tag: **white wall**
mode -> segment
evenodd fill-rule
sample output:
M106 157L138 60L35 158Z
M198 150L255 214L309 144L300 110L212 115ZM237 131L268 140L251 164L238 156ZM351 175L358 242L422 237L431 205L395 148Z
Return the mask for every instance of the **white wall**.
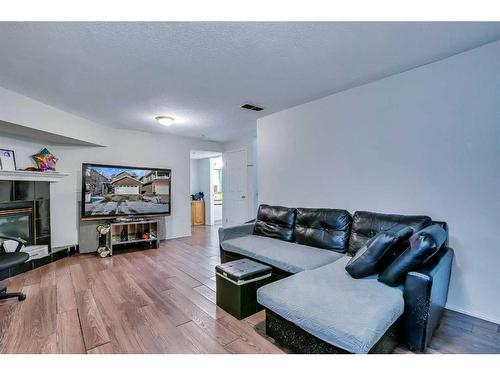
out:
M456 250L447 307L500 323L499 227L500 219L500 64L500 41L416 69L333 95L259 119L257 125L259 202L292 206L347 208L352 213L357 210L370 210L379 212L429 215L436 220L449 222L451 246Z
M190 159L190 194L193 195L200 191L199 188L199 181L198 164L197 159Z
M258 196L257 173L257 138L252 137L250 138L245 138L232 141L224 144L224 152L242 150L247 150L247 185L248 207L248 219L255 219L258 205ZM230 215L226 212L228 207L223 204L223 223L226 223L226 217Z
M106 141L107 147L48 145L49 150L53 152L59 159L57 169L71 174L61 181L51 185L51 225L52 245L57 246L78 243L79 209L79 203L81 187L81 163L86 162L147 167L172 168L172 215L166 218L166 238L185 236L191 235L190 218L190 151L194 149L212 151L222 151L222 145L214 142L199 141L195 139L168 135L153 134L142 132L115 129L99 126L99 136ZM25 140L10 136L2 136L0 128L0 148L14 149L16 156L17 168L23 168L34 165L29 156L38 152L48 144ZM65 113L52 108L51 113L55 120L59 111L61 115L58 123L65 118ZM23 113L23 107L16 107L21 117ZM32 111L35 106L30 108L32 115L36 117L36 111ZM78 133L84 134L84 130L78 129ZM13 115L9 120L16 123Z

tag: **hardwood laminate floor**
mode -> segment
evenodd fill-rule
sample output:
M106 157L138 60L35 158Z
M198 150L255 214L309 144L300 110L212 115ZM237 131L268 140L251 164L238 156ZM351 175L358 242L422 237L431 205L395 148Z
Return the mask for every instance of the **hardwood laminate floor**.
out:
M240 322L215 305L215 288L214 267L219 261L217 227L195 226L191 237L169 240L161 244L160 248L115 254L113 257L102 259L92 255L76 255L8 279L8 289L21 290L28 296L22 303L15 299L0 301L0 353L86 353L90 354L109 353L287 353L286 349L275 344L273 340L265 335L265 315L262 311ZM498 325L457 313L447 311L426 352L431 353L500 353L500 333ZM394 353L411 353L401 345Z

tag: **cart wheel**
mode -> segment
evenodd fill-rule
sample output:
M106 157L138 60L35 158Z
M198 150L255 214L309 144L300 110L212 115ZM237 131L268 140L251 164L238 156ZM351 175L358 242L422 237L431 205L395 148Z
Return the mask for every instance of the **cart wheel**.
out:
M109 254L110 256L110 251L108 250L104 250L100 252L99 255L100 257L104 258L108 256Z

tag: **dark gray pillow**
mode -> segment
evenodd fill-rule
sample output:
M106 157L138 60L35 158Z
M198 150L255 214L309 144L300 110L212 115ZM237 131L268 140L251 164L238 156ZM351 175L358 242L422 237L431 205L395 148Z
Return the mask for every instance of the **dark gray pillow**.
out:
M381 232L371 239L361 248L360 248L347 264L345 269L354 279L362 278L376 273L380 270L385 258L392 254L396 249L401 248L401 244L408 240L414 231L410 226L398 225L388 231Z
M438 253L441 249L447 238L447 233L440 225L434 224L423 229L416 233L410 238L408 248L401 253L379 276L378 280L390 286L397 286L404 282L405 277L407 273L431 261Z

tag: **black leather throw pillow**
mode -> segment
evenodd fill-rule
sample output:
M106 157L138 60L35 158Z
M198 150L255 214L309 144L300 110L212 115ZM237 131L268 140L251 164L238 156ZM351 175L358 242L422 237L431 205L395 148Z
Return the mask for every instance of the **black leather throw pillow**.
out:
M413 232L411 227L402 225L398 225L390 231L385 231L380 233L368 241L362 248L358 250L345 267L346 271L354 278L359 279L379 272L381 264L384 262L384 258L393 253L393 249L402 247L400 245L409 239Z
M296 209L279 206L271 206L262 204L259 207L253 234L287 241L293 241L293 230L296 213Z
M431 261L439 252L446 240L447 234L445 230L439 225L435 224L427 227L414 234L410 239L408 248L391 263L379 276L378 280L390 286L397 286L404 282L405 277L407 273Z

